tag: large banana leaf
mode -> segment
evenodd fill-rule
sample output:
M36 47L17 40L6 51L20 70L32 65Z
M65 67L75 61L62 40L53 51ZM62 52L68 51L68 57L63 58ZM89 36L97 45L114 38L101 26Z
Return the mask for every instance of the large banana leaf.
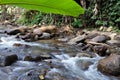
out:
M79 6L74 0L0 0L0 4L14 5L29 9L42 11L43 12L48 13L52 13L66 15L75 16L75 17L79 15L79 14L83 14L84 13L84 9Z

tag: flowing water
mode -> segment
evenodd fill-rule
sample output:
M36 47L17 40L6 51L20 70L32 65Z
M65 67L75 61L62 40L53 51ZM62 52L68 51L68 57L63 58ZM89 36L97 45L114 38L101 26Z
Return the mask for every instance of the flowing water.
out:
M0 67L0 80L23 80L18 77L18 76L22 75L23 76L22 74L28 71L36 69L40 69L42 65L42 63L38 62L39 63L27 61L23 61L22 58L24 55L28 54L33 55L31 54L39 55L43 54L42 55L50 53L56 53L53 56L53 62L55 62L54 64L58 65L57 66L49 70L49 71L46 77L52 77L48 74L56 73L55 72L60 74L61 75L66 77L70 77L71 78L66 78L66 80L118 80L117 78L110 76L103 75L102 73L97 70L97 65L98 61L103 57L99 57L97 54L95 58L83 57L73 57L73 54L72 57L70 56L72 53L76 54L81 51L75 47L71 46L68 46L61 43L53 43L52 41L36 42L26 42L22 40L14 38L16 37L14 36L4 36L0 38L1 42L0 43L0 47L1 53L9 53L7 52L15 53L21 56L20 59L20 60L9 66L4 67ZM31 46L27 48L23 47L17 47L13 46L15 43L20 44L28 45ZM84 63L90 63L88 67L86 68L83 67ZM42 67L46 67L48 66L44 66ZM56 80L58 80L57 78Z

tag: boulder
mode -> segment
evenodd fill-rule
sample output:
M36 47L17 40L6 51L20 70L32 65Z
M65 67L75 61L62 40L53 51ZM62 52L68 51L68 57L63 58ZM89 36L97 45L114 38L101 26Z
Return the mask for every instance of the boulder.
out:
M31 66L23 70L22 73L19 71L18 70L16 74L18 74L20 75L17 75L17 79L14 80L48 80L46 79L45 78L46 73L50 70L50 66L49 68L48 63L44 62L40 63L40 66L35 67L37 66L31 67ZM13 80L12 78L11 80Z
M45 80L87 80L83 78L79 76L80 77L76 76L75 76L69 73L70 72L67 73L66 69L62 70L56 69L54 67L54 69L48 72L45 76ZM59 72L60 71L62 72Z
M116 35L118 36L115 36L115 39L120 41L120 35Z
M88 70L89 66L93 64L94 63L89 60L80 59L82 60L78 60L76 63L77 66L83 70Z
M30 47L30 45L18 43L14 43L13 46L16 47L22 47L26 48Z
M110 32L114 29L113 28L111 25L109 28L108 27L106 31Z
M89 44L85 44L85 46L81 47L81 50L91 52L93 47L93 45Z
M10 35L15 35L19 33L21 34L25 34L26 31L27 33L27 28L21 27L19 28L17 28L6 31L7 34Z
M115 46L120 47L120 41L116 40L111 40L107 41L107 44L111 46Z
M111 54L111 55L103 59L101 59L98 63L98 67L97 65L98 70L106 74L109 74L115 76L120 76L120 55L115 54Z
M87 57L91 58L92 56L90 54L86 53L79 53L75 56L78 57Z
M80 43L77 44L78 47L82 47L86 45L85 44L80 42Z
M112 39L110 40L114 40L117 34L118 33L107 33L109 34L105 34L107 35Z
M44 32L40 37L37 38L40 39L50 39L51 38L51 34L49 33Z
M51 57L47 55L46 56L42 55L40 56L34 56L36 57L30 56L26 56L24 57L24 61L35 61L36 62L48 59L51 59Z
M84 42L86 38L86 35L80 35L76 37L68 41L69 42L67 43L72 45L80 43L80 42Z
M67 42L68 40L68 38L61 38L56 40L60 41L58 42Z
M91 39L97 36L99 36L99 34L97 33L91 33L87 35L86 39Z
M25 40L26 41L35 41L35 34L31 33L27 33L26 35L22 36L21 35L21 39Z
M108 52L107 53L108 47L104 45L97 45L93 47L93 51L99 55L102 56L107 56L111 54Z
M105 29L105 26L100 26L99 30L102 31Z
M39 29L39 31L43 32L52 33L56 33L57 32L57 28L54 26L48 25L50 26L41 26Z
M97 36L90 40L94 42L104 43L108 40L110 40L110 37L109 36L101 35L99 36Z
M24 73L23 74L19 76L17 80L40 80L39 76L40 72L31 70L31 71Z
M18 56L15 54L2 54L4 55L0 55L0 66L8 66L12 64L13 63L18 60Z
M33 29L33 34L40 36L42 35L42 30L41 32L40 28L37 28Z

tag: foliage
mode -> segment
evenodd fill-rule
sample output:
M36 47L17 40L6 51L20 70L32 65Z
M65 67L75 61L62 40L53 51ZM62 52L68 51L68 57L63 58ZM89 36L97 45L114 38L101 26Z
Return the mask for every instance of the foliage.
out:
M120 25L120 0L101 0L103 1L100 5L99 13L96 15L94 15L93 10L95 6L92 2L91 5L88 9L85 10L85 19L83 20L86 20L86 24L90 25L91 24L98 26L107 26L107 27L111 26L115 26L119 27Z
M45 13L38 11L33 10L29 10L27 11L26 11L23 13L21 18L19 19L18 20L19 23L28 25L32 25L37 24L37 25L48 24L48 25L51 24L58 25L62 24L62 20L60 19L62 19L62 15L57 15L49 13Z
M78 19L76 18L75 17L73 23L72 21L72 26L76 28L78 28L82 27L82 21L79 17Z
M84 13L84 9L79 6L75 1L71 0L0 0L0 4L3 4L14 5L26 8L31 10L35 9L33 10L37 10L47 13L53 13L65 15L75 16L75 17L79 15L79 14L83 14Z
M38 25L44 25L42 24L51 25L55 25L60 26L68 24L74 26L72 27L78 28L82 27L82 21L79 17L77 18L72 17L68 16L58 15L49 13L48 15L48 13L44 13L39 11L31 10L29 10L25 12L24 13L21 18L20 18L18 22L22 24L31 25L37 24Z

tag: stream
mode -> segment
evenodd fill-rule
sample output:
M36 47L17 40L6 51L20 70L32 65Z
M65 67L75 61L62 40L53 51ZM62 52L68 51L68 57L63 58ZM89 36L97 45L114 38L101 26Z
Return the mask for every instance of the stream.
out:
M103 74L97 70L97 64L99 60L103 58L97 55L96 56L92 58L86 57L80 57L76 56L77 53L81 53L81 50L78 48L74 46L68 46L67 44L59 42L55 40L44 40L33 42L26 42L22 40L14 38L16 37L14 36L10 36L1 33L0 36L0 41L1 39L0 46L0 54L15 54L18 56L18 60L12 64L8 66L0 67L0 80L40 80L38 79L43 77L37 77L44 74L44 71L48 71L47 72L45 75L46 80L120 80L112 76L107 76ZM40 56L38 55L50 57L53 59L46 59L42 61L26 61L24 60L25 56ZM24 46L14 46L14 44L21 44ZM52 65L52 67L48 66L51 65ZM28 77L31 76L32 74L32 77ZM43 80L42 78L41 80Z

